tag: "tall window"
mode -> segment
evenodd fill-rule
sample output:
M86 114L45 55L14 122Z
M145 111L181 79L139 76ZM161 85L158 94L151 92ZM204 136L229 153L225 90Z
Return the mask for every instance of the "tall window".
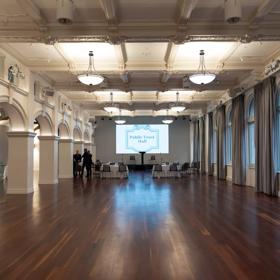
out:
M255 116L254 103L254 99L253 97L249 103L248 110L248 121L247 119L248 127L248 142L249 160L249 165L255 165Z
M226 120L226 156L227 164L231 164L232 160L232 108L230 107L227 113Z
M277 100L276 104L277 112L277 118L276 123L277 121L276 129L275 134L276 132L276 140L277 138L276 147L277 151L276 160L276 168L279 173L280 169L280 135L280 85L278 85L277 90Z

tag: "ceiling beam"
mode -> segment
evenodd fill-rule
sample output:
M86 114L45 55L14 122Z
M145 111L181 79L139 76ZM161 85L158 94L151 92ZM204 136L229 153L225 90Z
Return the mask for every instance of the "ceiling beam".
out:
M32 1L33 0L16 0L20 7L26 14L26 15L32 19L32 21L36 23L37 24L46 24L46 21L42 14L40 10Z
M119 65L119 69L123 70L127 67L126 66L128 59L127 54L126 47L124 42L122 42L122 43L114 45L115 51L118 61Z
M117 24L118 22L117 12L116 5L116 1L114 0L99 0L99 2L106 18L109 24Z
M182 23L186 23L189 19L193 10L195 7L198 1L199 0L178 0L177 5L178 8L177 23L182 24Z
M258 9L256 14L255 18L262 18L264 17L271 12L276 5L279 4L279 0L263 0Z
M16 23L12 22L8 24L0 26L0 42L43 42L49 44L56 42L104 42L110 40L115 43L128 42L138 42L142 41L153 42L174 42L178 41L178 25L174 23L159 22L153 23L127 23L119 25L112 30L107 24L94 23L85 25L76 23L70 26L63 26L54 24L45 29L44 28L35 30L33 25L28 23ZM245 40L272 41L280 40L280 18L279 21L267 22L260 22L257 26L253 25L249 22L243 22L237 25L229 25L223 22L189 22L188 27L180 31L180 43L192 41L239 41Z

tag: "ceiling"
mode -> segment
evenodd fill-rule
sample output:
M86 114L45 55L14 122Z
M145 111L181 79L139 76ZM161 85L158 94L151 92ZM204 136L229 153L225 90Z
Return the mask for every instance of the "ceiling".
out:
M209 104L216 104L230 91L246 84L252 77L256 80L263 76L264 67L280 54L280 2L273 0L242 0L242 20L236 24L227 24L224 19L224 0L133 0L74 0L74 21L72 25L61 25L56 20L56 0L0 0L0 46L31 69L49 81L53 87L66 95L76 103L80 104L94 115L103 115L102 106L110 100L109 92L114 91L114 101L119 103L124 113L129 115L138 114L165 114L165 111L176 98L176 91L180 91L180 100L187 103L188 110L182 114L198 113L206 109ZM183 84L183 78L198 70L199 50L205 50L206 69L217 74L217 79L212 84L203 87L197 86L187 81ZM105 82L97 87L87 87L78 82L77 75L87 70L88 64L88 53L91 49L94 53L95 69L105 77ZM128 111L135 110L134 114Z

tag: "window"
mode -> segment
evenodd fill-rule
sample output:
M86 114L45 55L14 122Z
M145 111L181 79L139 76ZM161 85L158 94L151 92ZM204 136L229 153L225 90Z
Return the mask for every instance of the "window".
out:
M276 136L276 152L277 156L276 157L276 168L279 173L280 169L280 144L279 146L280 138L280 85L278 85L277 90L277 94L276 99L277 97L276 104L277 113L276 126L276 132L275 130Z
M254 99L253 97L249 103L248 110L248 118L247 122L248 128L248 142L249 160L249 165L253 166L254 164L255 166L255 116L254 103Z
M232 108L230 107L227 112L226 121L226 160L228 165L231 164L232 160Z

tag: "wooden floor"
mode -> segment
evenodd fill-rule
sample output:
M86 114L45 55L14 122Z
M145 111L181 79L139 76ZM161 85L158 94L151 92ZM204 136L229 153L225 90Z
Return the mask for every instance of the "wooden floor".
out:
M148 173L133 173L128 180L107 179L90 181L78 179L74 180L62 180L58 186L40 186L33 195L0 195L0 279L68 279L125 279L177 279L280 279L280 200L255 193L251 188L234 186L205 176L192 175L183 179L152 179Z

